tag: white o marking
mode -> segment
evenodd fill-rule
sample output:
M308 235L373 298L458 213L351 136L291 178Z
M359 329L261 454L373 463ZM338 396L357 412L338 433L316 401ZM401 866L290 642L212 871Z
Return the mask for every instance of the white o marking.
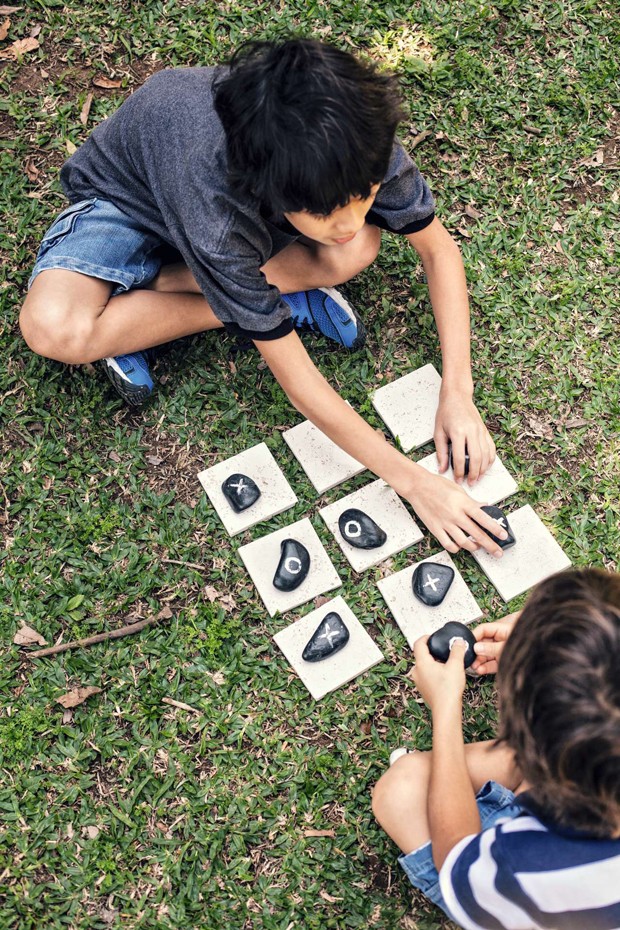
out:
M345 525L345 535L351 538L356 538L360 536L362 531L361 526L357 521L349 520ZM349 528L356 528L356 532L355 530Z
M302 564L299 558L295 557L288 557L285 561L284 566L285 570L289 573L295 575L299 573L302 569ZM293 567L295 562L297 567Z
M466 652L469 648L467 641L463 637L459 636L453 636L449 641L449 650L451 651L453 647L456 643L462 643L466 648Z

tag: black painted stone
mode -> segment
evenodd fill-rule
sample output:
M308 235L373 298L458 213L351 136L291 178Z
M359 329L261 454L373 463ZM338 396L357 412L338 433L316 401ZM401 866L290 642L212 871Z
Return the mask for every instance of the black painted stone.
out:
M455 577L455 573L452 567L433 562L424 562L417 566L412 577L412 584L413 592L417 599L427 606L434 607L442 603Z
M429 651L436 660L446 663L450 655L451 643L455 638L462 638L467 644L467 650L464 655L464 662L465 668L469 667L474 661L476 657L474 650L475 638L470 629L465 625L456 621L450 621L430 636L427 642Z
M286 539L281 544L281 556L273 580L273 585L279 590L287 592L297 589L307 577L311 562L309 552L303 544L293 539Z
M507 518L503 511L498 507L489 505L481 507L482 510L494 519L498 521L503 521L499 524L508 532L507 538L503 540L486 530L484 530L487 535L503 549L509 548L516 543L516 539L513 533Z
M261 495L260 490L252 478L239 473L235 473L227 478L223 483L221 487L224 495L235 512L240 513L247 509L255 503Z
M329 611L324 617L302 652L302 660L309 662L315 662L323 660L341 650L348 643L350 636L348 628L338 613Z
M382 546L387 541L387 536L383 529L369 516L359 509L349 508L340 515L338 522L340 532L345 541L356 548L368 550Z
M466 446L465 452L464 476L467 476L469 473L469 455ZM450 444L449 455L449 462L450 466L454 471L454 465L452 447Z

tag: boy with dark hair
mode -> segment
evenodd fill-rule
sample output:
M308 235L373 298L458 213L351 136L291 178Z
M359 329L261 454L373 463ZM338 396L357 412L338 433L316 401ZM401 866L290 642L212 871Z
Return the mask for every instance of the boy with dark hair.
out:
M23 336L35 352L73 365L103 358L110 379L128 403L141 403L153 388L146 349L192 333L221 327L252 340L294 406L340 446L403 495L447 550L483 548L500 558L501 550L484 530L498 534L497 524L459 487L425 471L385 441L325 381L308 356L295 330L314 329L350 349L365 339L361 320L333 286L351 278L376 258L382 229L405 235L423 261L440 338L443 361L442 385L434 437L442 472L446 470L451 441L457 481L463 481L466 449L469 455L469 482L473 484L494 460L494 445L473 402L467 289L459 249L436 217L429 188L394 135L402 111L394 80L337 48L311 40L294 39L280 43L261 43L242 48L229 67L167 69L154 75L97 128L62 169L61 180L71 203L44 236L20 318ZM162 254L173 249L178 261L163 265Z
M461 707L465 680L463 643L456 643L446 664L437 663L429 654L426 636L416 642L413 679L433 714L433 752L406 754L397 759L375 788L372 807L380 824L403 851L400 861L411 882L465 930L549 928L571 930L617 930L620 926L620 576L593 569L562 572L537 586L521 614L476 628L477 670L492 670L498 658L499 740L463 746Z

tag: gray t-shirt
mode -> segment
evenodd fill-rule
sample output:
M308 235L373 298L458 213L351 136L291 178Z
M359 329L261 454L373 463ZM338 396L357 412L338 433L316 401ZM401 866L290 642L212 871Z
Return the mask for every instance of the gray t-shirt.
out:
M264 215L256 201L240 196L228 182L225 134L214 107L213 82L223 68L173 68L156 73L97 128L61 169L61 182L70 202L96 197L109 201L180 252L217 317L232 331L256 338L277 338L291 331L290 310L277 289L269 284L259 268L273 255L300 236L289 224ZM390 231L405 233L417 231L432 222L434 205L429 188L401 144L396 141L386 176L367 221Z

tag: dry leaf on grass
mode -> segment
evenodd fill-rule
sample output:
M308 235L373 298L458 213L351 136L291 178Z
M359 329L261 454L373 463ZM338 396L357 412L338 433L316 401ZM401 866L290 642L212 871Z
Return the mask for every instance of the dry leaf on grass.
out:
M24 624L19 631L18 630L13 639L13 643L17 645L31 645L35 644L43 646L47 645L47 641L35 630Z
M28 156L24 163L24 170L28 178L31 182L35 182L38 178L40 173L39 169L35 166L34 160L32 156Z
M584 418L578 417L567 420L564 425L566 429L576 428L585 426L589 425L590 421Z
M4 15L13 13L21 10L23 8L20 6L16 6L0 5L0 15Z
M99 75L93 79L94 86L105 89L109 89L120 88L121 84L121 80L114 80L107 77L103 75Z
M534 416L528 418L527 422L533 435L548 439L552 439L554 435L553 430L549 422L544 421Z
M38 48L40 44L36 38L27 38L14 41L10 46L0 51L0 59L17 59L23 55Z
M78 688L71 690L56 700L57 703L66 708L73 708L83 703L89 697L102 691L101 688L94 686L87 686L89 687Z
M208 600L212 603L217 600L218 596L218 592L214 587L210 585L205 585L204 592Z
M307 829L303 831L303 836L307 838L314 837L326 837L335 838L335 831L332 829Z
M73 155L77 150L77 147L71 140L67 139L65 145L66 145L66 149L69 155Z
M229 612L235 610L237 606L237 604L233 596L229 594L220 597L219 602L225 611Z
M578 165L588 167L598 167L604 163L605 154L603 149L599 149L591 156L585 158L578 162Z
M470 218L474 219L478 219L482 216L481 212L476 209L473 205L467 204L465 207L465 214Z
M0 41L4 40L7 37L10 26L10 19L6 18L0 26Z
M81 110L80 115L80 122L85 126L87 125L88 119L93 98L93 94L91 91L87 96Z
M343 901L343 898L339 897L335 897L329 894L326 891L322 890L318 893L321 898L329 903L335 903Z

